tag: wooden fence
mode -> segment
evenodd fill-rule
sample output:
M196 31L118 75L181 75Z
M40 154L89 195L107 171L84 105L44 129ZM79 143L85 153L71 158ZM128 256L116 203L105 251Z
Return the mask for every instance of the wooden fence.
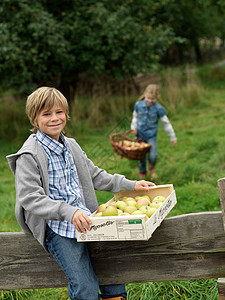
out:
M90 254L95 271L101 284L133 283L138 282L160 282L182 280L188 280L212 278L218 278L219 300L225 300L225 259L225 235L224 228L225 216L224 212L225 206L225 178L218 180L219 192L222 210L217 212L205 212L189 214L166 218L148 241L102 242L92 242L88 243ZM8 290L12 289L53 288L67 286L67 282L66 277L50 254L46 253L37 241L30 235L26 235L22 233L8 232L2 232L0 235L0 289Z

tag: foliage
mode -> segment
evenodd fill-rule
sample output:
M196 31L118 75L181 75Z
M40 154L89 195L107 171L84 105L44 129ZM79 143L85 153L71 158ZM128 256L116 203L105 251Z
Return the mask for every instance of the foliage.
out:
M179 37L183 39L183 44L172 44L169 51L177 51L180 56L180 62L182 62L183 56L189 54L192 47L195 50L197 61L201 63L201 49L200 42L203 40L213 40L219 37L224 41L225 31L224 21L225 13L225 5L223 1L217 1L209 0L205 1L201 0L191 0L187 1L179 0L161 0L154 3L155 8L154 11L155 24L168 24L172 29L176 37Z
M121 78L154 68L159 58L168 48L168 43L173 41L173 33L167 25L151 26L151 19L147 19L146 8L150 6L153 0L142 0L137 3L135 0L113 1L108 0L98 1L76 0L78 1L60 0L49 1L43 0L36 1L26 0L2 0L0 7L0 84L6 87L15 87L24 92L30 91L36 85L53 85L61 90L67 98L71 98L75 89L79 74L86 73L92 76L99 74L109 74L114 77Z

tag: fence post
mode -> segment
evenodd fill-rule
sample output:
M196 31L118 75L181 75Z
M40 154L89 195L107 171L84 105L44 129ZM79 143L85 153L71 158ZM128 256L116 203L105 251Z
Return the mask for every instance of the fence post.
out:
M222 178L218 180L218 185L219 193L220 203L221 203L222 215L224 228L225 230L225 178Z
M220 199L221 206L222 212L222 216L224 229L225 231L225 178L222 178L218 180L219 197ZM219 278L217 281L218 292L219 296L219 300L225 300L225 278Z

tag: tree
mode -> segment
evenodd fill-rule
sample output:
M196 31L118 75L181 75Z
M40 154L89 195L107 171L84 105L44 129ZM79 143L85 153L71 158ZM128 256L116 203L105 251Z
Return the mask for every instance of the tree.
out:
M174 43L171 47L173 49L178 49L180 57L180 62L182 62L185 51L190 51L192 47L195 52L197 62L201 64L202 58L200 44L200 40L207 39L211 40L216 37L220 37L224 36L224 18L225 16L224 11L225 5L223 0L190 0L186 1L180 0L161 0L154 3L153 13L152 16L155 17L156 22L155 23L157 27L160 24L168 24L175 34L175 36L183 39L183 44L178 44Z
M151 19L148 14L148 9L152 4L152 0L126 0L122 1L100 0L91 1L83 0L41 0L37 1L25 0L1 0L0 9L0 84L6 88L13 87L29 93L35 86L46 85L53 85L61 90L69 100L72 100L76 87L77 79L80 73L85 73L94 76L98 74L107 74L116 78L125 78L155 67L160 57L174 40L174 35L171 29L165 24L152 25Z

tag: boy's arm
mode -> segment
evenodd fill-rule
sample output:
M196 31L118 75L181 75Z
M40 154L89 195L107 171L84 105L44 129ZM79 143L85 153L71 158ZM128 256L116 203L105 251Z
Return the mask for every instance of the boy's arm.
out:
M102 190L114 193L118 192L122 190L129 190L133 191L135 186L136 181L134 180L130 180L126 179L124 175L116 174L113 175L108 173L104 170L95 166L91 160L87 158L87 163L92 180L95 190Z
M176 143L176 139L177 141L176 136L174 130L167 116L165 115L160 118L160 119L162 123L164 129L167 133L170 138L171 143L175 145Z

